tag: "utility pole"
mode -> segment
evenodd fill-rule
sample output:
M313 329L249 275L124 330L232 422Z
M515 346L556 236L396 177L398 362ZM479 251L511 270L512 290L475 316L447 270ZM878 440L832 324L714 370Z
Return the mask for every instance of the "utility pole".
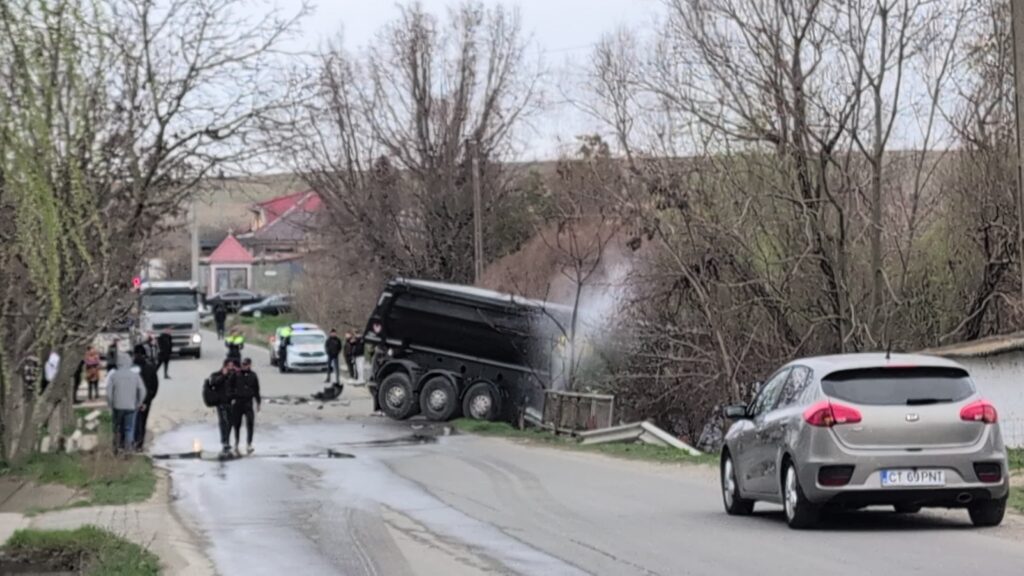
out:
M193 193L189 210L190 240L191 281L198 286L200 278L199 269L199 239L197 210L195 194Z
M482 220L482 204L480 174L479 139L474 139L469 142L472 158L472 176L474 223L474 283L479 284L483 275L483 243Z
M1017 204L1018 230L1018 265L1020 269L1022 306L1024 303L1024 144L1024 132L1022 132L1021 112L1024 96L1024 47L1024 0L1010 0L1011 9L1015 96L1015 107L1017 151L1017 192L1016 196Z

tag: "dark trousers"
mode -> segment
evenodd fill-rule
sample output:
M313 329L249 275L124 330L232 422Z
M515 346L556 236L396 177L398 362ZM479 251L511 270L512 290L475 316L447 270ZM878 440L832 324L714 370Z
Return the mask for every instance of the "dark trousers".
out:
M112 414L113 432L113 446L115 453L125 450L130 450L134 445L134 429L136 414L136 410L119 410L115 409Z
M169 378L168 371L170 359L170 355L159 355L157 363L156 370L158 373L162 365L164 373L164 378Z
M348 371L349 377L355 379L356 377L356 371L354 359L350 356L346 356L345 358L346 366Z
M224 336L225 332L225 322L219 320L216 324L216 328L217 336L218 340L222 340Z
M252 445L255 423L255 414L252 399L236 399L232 405L232 427L234 432L235 444L238 446L243 417L246 422L247 444Z
M338 356L328 356L328 370L326 378L325 383L330 381L332 372L335 376L335 381L338 382L340 381L340 365Z
M147 404L145 410L138 411L135 418L134 431L134 442L136 449L141 450L144 446L148 416L151 409L151 406Z
M88 390L87 389L88 399L90 400L99 398L99 390L98 392L99 380L91 380L87 382Z
M232 419L231 404L221 404L217 406L217 413L221 444L224 449L230 449L230 436L232 424Z

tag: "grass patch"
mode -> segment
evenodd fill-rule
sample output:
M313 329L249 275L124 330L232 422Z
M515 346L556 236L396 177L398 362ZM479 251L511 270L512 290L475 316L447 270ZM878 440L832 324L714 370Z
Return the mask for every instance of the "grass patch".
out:
M0 470L0 474L15 476L42 484L59 484L78 490L85 498L85 502L76 502L74 506L95 505L120 505L143 502L149 499L155 491L156 476L150 459L142 456L126 458L114 456L112 449L112 427L110 411L103 411L99 417L98 446L93 452L33 454L22 463ZM79 409L82 417L90 411Z
M454 427L463 432L481 435L518 439L530 442L579 451L598 453L621 458L667 463L687 463L714 464L718 462L718 456L714 454L703 454L699 456L692 456L684 451L672 448L644 444L616 443L583 446L574 439L567 436L557 436L549 432L534 429L520 430L505 422L490 422L467 419L460 419L452 422Z
M94 452L70 454L61 453L32 455L24 463L7 469L4 473L43 484L48 483L63 485L84 493L87 505L124 505L148 500L155 490L156 476L150 459L141 456L126 458L115 457L109 448L101 447Z
M0 569L9 569L13 572L20 567L70 572L92 576L147 576L160 574L159 560L152 552L108 532L92 526L86 526L75 530L18 530L3 547L4 559L0 560Z
M1008 463L1010 471L1024 470L1024 448L1012 448L1008 450Z
M1017 512L1024 513L1024 488L1018 487L1012 487L1009 496L1008 504L1011 508L1016 510Z
M274 334L277 328L284 325L293 323L297 321L297 317L292 314L284 314L277 316L265 316L258 318L236 316L228 327L239 327L243 332L247 339L256 339L258 344L265 345L270 336Z

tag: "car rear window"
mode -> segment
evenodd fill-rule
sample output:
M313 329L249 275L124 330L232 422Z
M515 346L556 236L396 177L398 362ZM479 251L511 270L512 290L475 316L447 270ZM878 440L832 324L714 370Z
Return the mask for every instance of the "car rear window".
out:
M912 368L876 368L839 371L828 375L822 381L823 392L830 397L858 404L871 405L921 405L956 402L966 399L976 391L966 371L956 368L916 367Z

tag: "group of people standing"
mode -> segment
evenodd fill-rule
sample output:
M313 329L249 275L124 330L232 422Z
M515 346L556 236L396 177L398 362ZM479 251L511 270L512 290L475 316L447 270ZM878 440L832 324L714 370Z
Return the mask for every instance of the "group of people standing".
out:
M349 377L357 381L362 381L365 373L362 369L364 362L365 345L362 339L356 336L351 331L346 333L343 341L335 329L331 329L324 348L328 358L328 372L324 383L329 383L333 373L336 383L340 383L340 358L344 360Z
M121 352L114 352L116 365L107 372L107 401L112 413L113 431L113 446L115 453L125 453L141 450L144 446L148 416L159 389L158 365L148 353L144 344L138 344L134 347L132 356Z
M260 410L261 404L260 386L258 376L252 369L252 362L249 357L237 362L230 353L218 371L211 374L203 385L203 400L206 405L216 409L222 449L225 454L232 454L231 433L234 433L234 453L241 456L240 443L241 430L243 419L246 426L246 453L253 453L253 439L255 424L255 413Z

